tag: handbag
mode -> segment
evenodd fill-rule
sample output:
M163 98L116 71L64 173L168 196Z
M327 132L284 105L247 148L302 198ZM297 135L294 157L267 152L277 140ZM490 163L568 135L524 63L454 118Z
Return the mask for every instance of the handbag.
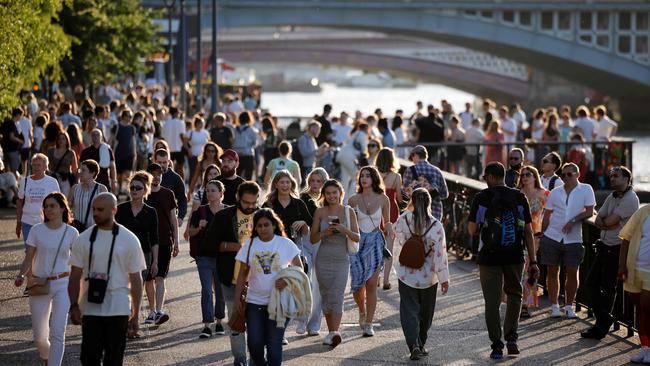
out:
M386 246L386 239L384 233L381 229L383 225L383 218L382 216L382 221L380 224L380 226L375 228L375 230L378 230L381 234L383 241L383 249L382 254L383 258L388 259L392 258L392 253ZM374 226L374 221L371 215L369 215L370 219ZM360 196L364 204L365 206L365 201L362 196Z
M72 225L74 227L78 230L79 234L87 229L87 225L89 213L91 208L92 201L97 190L98 184L99 183L95 183L95 184L90 197L88 203L85 215L84 220L83 222L79 220L75 219L73 220Z
M347 240L347 249L349 254L354 254L358 253L359 249L359 242L356 242L346 236ZM347 211L345 217L346 215L346 226L349 230L350 226L350 210L349 206L345 206L345 207Z
M238 333L244 333L246 330L246 312L241 313L235 310L231 316L228 321L228 325L231 331ZM248 286L248 282L246 282L242 290L241 296L241 300L245 305L247 294ZM250 251L252 246L253 238L251 238L247 252L246 263L247 267L249 265L249 261Z
M31 276L27 280L26 289L30 296L36 296L45 295L49 294L50 289L50 285L49 281L47 277L43 278ZM68 226L66 225L63 235L58 246L56 254L53 261L51 270L49 276L52 276L58 255L64 239L68 230Z

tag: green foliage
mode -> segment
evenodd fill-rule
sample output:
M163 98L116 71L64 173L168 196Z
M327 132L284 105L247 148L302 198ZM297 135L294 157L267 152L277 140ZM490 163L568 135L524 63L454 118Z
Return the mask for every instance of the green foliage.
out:
M37 81L42 74L49 73L55 81L60 74L59 61L69 52L70 42L60 26L56 24L57 16L62 6L62 0L0 0L0 59L0 116L4 116L14 107L19 104L18 94L21 90L30 89L32 84Z
M61 23L65 32L72 38L71 53L60 63L67 81L71 86L78 83L83 85L112 82L116 75L134 74L144 69L143 61L157 49L155 37L156 30L151 21L156 15L153 10L142 8L138 0L67 0L60 14Z

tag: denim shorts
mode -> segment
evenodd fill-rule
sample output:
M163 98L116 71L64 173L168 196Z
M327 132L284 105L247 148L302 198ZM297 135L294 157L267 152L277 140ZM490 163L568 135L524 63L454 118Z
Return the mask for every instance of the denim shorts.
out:
M546 236L542 236L540 243L540 252L541 256L540 260L540 264L550 266L557 266L564 265L573 268L578 268L583 260L585 251L584 246L580 243L562 243L549 238Z

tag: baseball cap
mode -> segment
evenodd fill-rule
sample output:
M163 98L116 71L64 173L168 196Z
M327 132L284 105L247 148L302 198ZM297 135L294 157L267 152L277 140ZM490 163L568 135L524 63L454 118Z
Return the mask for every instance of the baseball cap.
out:
M409 156L410 156L414 154L422 155L427 153L427 151L425 147L421 145L417 145L410 151Z
M238 154L235 150L231 149L226 149L221 156L221 159L227 158L234 161L239 162L239 158Z
M156 163L152 163L147 167L146 171L150 173L157 171L163 171L163 170L162 166Z

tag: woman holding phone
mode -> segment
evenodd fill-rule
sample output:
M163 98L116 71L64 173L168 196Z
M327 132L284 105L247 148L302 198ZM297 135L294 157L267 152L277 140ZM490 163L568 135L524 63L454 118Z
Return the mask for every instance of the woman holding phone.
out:
M318 208L315 213L311 230L311 244L320 243L320 247L316 256L315 267L321 298L322 311L325 317L329 332L322 344L334 347L341 343L342 339L339 329L343 313L343 304L345 289L348 281L349 265L349 258L347 246L347 240L359 241L359 234L356 216L353 210L342 204L344 192L343 186L338 181L330 179L325 182L321 190L320 202L322 207ZM345 225L349 221L349 228Z

